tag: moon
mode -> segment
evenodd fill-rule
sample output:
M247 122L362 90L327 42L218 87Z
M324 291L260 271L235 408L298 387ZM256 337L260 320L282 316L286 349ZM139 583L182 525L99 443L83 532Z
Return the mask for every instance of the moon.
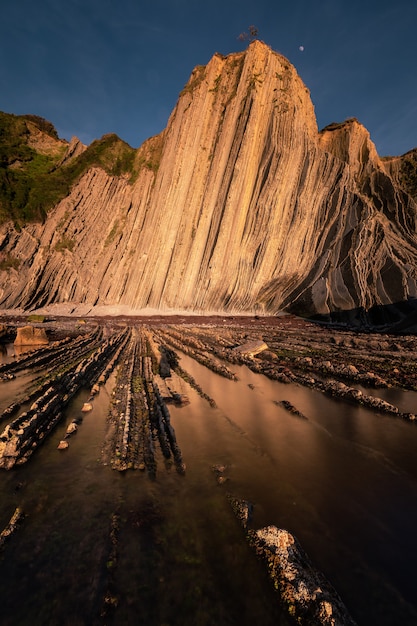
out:
M300 44L299 49L302 53L304 51L304 47L305 46L301 45Z

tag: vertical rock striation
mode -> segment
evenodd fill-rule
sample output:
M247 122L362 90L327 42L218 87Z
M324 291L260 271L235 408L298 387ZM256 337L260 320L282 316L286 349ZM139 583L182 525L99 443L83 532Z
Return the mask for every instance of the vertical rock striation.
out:
M283 307L303 315L330 314L406 302L416 296L417 263L416 242L416 202L401 181L399 166L380 160L365 128L354 119L327 127L319 133L309 92L288 60L257 40L244 52L223 56L216 53L207 65L195 67L162 134L147 141L136 153L134 183L127 176L111 177L98 167L89 169L65 198L49 213L45 224L30 224L18 233L10 223L0 227L0 251L20 264L0 271L0 306L34 308L57 302L70 302L97 305L124 305L130 309L188 310L206 312L275 312Z

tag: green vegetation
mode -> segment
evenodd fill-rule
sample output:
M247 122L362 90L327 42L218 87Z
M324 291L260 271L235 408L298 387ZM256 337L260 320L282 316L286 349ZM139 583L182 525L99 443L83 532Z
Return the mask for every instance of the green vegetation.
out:
M106 135L92 143L82 154L65 165L58 165L63 155L63 150L59 144L47 154L41 154L29 145L31 136L30 122L53 139L59 141L54 127L47 121L35 116L16 116L0 112L0 223L12 219L18 228L31 221L43 221L48 211L69 193L71 188L89 168L95 166L103 168L109 175L118 176L126 173L132 175L136 151L114 134Z
M119 229L119 222L120 221L116 220L112 227L112 228L104 243L104 247L106 247L112 243Z
M134 393L138 394L143 392L143 389L142 380L140 376L134 376L132 379L132 388Z
M216 93L218 90L220 85L221 79L221 74L219 74L214 81L214 86L213 88L208 91Z
M27 321L29 322L38 323L42 323L46 321L46 317L44 315L38 314L32 314L27 317Z
M240 80L243 69L244 63L244 57L243 53L232 57L227 66L226 74L235 73L235 82L233 86L230 90L230 94L225 104L225 109L227 108L231 101L235 98Z
M163 145L163 138L161 134L148 139L137 152L134 160L133 169L130 180L133 183L141 169L146 168L156 173L158 171L162 155Z
M47 134L58 141L59 139L57 132L52 123L39 116L33 115L24 115L22 119L29 121L33 123L43 132Z
M67 168L71 173L76 179L91 167L96 166L102 167L109 175L115 176L119 176L126 173L132 174L135 154L136 151L114 134L107 134L100 139L95 141L89 146L85 152L80 155L76 161L68 165Z
M204 79L206 75L206 66L202 65L197 65L193 71L189 81L185 86L179 95L183 95L187 93L191 93L192 94L195 89L199 86Z
M72 251L75 245L75 241L66 236L63 236L60 240L55 246L55 250L59 252L61 252L67 249L67 250Z
M255 88L257 84L262 84L263 80L260 78L261 74L261 72L257 73L254 73L250 79L249 78L249 83L250 89L254 89Z
M20 265L20 261L16 258L8 254L0 253L0 271L6 271L10 269L18 269Z

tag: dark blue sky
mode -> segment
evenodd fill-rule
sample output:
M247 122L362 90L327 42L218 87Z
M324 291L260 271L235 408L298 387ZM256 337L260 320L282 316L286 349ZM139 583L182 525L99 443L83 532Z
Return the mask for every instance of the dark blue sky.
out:
M260 38L291 61L310 90L320 128L332 122L355 117L366 126L381 155L399 155L417 146L417 0L287 0L134 0L6 0L2 3L0 29L0 110L17 114L32 113L44 117L53 123L61 137L69 139L75 134L86 144L108 132L114 132L134 147L163 129L182 89L195 65L207 63L216 51L225 54L245 49L246 45L237 39L252 24L258 28Z

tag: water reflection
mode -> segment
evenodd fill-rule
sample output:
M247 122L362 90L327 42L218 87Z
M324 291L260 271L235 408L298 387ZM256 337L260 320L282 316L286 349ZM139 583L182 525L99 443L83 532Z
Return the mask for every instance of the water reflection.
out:
M30 345L14 344L13 349L14 355L16 356L20 356L27 353L31 352L37 349L39 346Z
M13 344L11 343L0 343L0 363L3 362L8 362L18 353L15 353L15 349Z
M0 362L9 362L16 356L20 356L36 350L40 346L28 345L14 344L9 342L7 343L0 343Z
M254 528L273 523L294 533L317 565L333 583L359 624L390 626L417 624L417 605L414 592L414 562L417 551L417 464L415 455L417 426L333 400L312 390L271 381L243 367L234 367L240 381L234 382L218 376L184 355L180 363L218 404L214 409L181 380L177 390L188 395L192 403L183 407L170 406L172 422L188 469L183 477L160 457L155 481L140 472L118 473L102 464L101 451L108 427L106 420L114 376L94 401L94 410L85 417L67 452L56 451L69 421L77 416L88 392L81 393L68 408L63 421L26 466L0 474L0 525L3 529L17 503L29 514L24 526L3 552L1 596L2 624L25 624L30 613L38 616L39 623L103 624L99 616L110 579L118 610L106 616L105 624L155 624L167 623L185 626L220 624L286 624L260 566L248 548L227 503L227 491L254 503ZM29 384L30 373L1 385L0 407L1 411ZM110 521L116 512L120 518L117 568L109 565ZM225 464L226 484L218 485L210 466ZM275 402L288 400L308 418L297 418Z
M416 623L417 615L415 596L412 587L414 557L417 553L417 541L413 529L417 523L417 464L416 460L417 430L413 424L330 399L320 393L294 385L284 385L255 374L243 366L234 368L240 379L238 383L220 379L186 356L180 362L211 395L238 436L228 444L233 465L233 476L241 495L255 501L255 521L258 526L271 523L287 528L299 537L306 549L339 590L349 607L356 607L358 622L383 624ZM287 399L309 419L301 420L273 402ZM250 459L242 454L242 438L251 448L253 453Z
M209 464L223 454L223 435L229 438L231 449L235 433L230 433L219 410L211 409L193 391L187 389L196 412L178 410L175 416L179 430L188 423L195 426L195 437L190 446L184 441L187 472L183 477L159 457L156 480L152 481L143 472L117 473L101 463L101 450L107 431L106 419L114 376L94 401L94 410L85 416L67 451L59 452L56 445L64 435L67 425L78 413L88 394L84 391L69 406L64 419L29 463L12 472L0 473L0 527L5 526L17 503L25 510L27 517L20 531L9 544L2 565L2 583L0 587L1 623L7 625L27 624L27 615L36 615L39 623L104 624L135 624L154 626L164 623L187 626L235 623L289 626L259 564L249 550L223 491L218 489ZM117 560L109 559L110 539L110 522L114 513L119 516ZM117 603L117 610L110 610L102 619L103 600L108 590ZM211 427L217 423L213 434Z

